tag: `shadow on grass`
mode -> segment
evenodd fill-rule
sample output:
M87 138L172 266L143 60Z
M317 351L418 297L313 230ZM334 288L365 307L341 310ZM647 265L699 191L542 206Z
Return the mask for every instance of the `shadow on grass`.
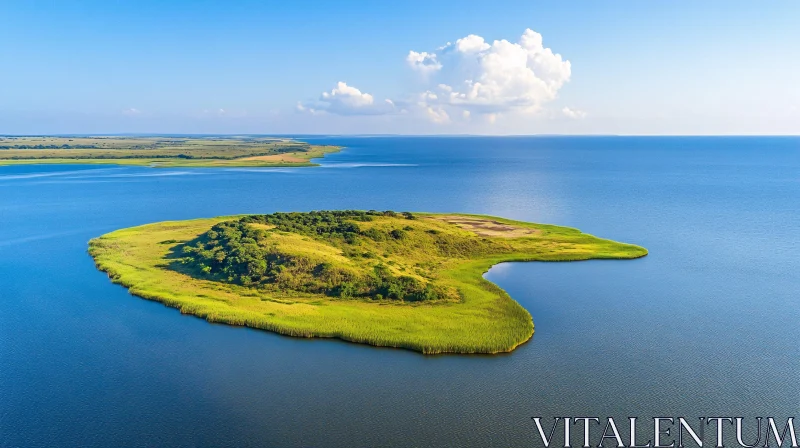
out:
M208 240L202 235L189 241L168 240L159 242L159 244L168 245L172 245L164 258L167 262L156 266L157 267L174 271L191 277L200 280L206 280L224 282L222 278L217 275L206 274L196 267L188 263L190 260L184 252L184 248L195 246L199 243L204 243Z

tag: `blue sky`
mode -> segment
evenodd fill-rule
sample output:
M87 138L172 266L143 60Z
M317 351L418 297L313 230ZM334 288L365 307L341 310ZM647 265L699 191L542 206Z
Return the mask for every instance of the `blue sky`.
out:
M87 133L299 133L664 134L800 134L800 1L467 1L214 1L6 1L0 3L0 134Z

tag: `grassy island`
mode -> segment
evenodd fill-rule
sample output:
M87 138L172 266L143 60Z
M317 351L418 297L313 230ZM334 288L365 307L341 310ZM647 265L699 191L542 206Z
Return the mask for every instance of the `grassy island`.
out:
M0 137L0 165L41 164L100 164L133 165L160 167L281 167L316 166L310 160L341 149L335 146L322 146L286 139L258 137L44 137Z
M331 337L379 346L400 347L427 353L507 353L530 338L534 330L531 315L500 288L481 277L494 264L510 261L560 261L637 258L648 254L643 247L601 239L572 228L522 222L487 216L359 211L320 211L305 213L278 213L155 223L112 232L90 241L89 250L100 270L135 294L211 321L262 329L299 337Z

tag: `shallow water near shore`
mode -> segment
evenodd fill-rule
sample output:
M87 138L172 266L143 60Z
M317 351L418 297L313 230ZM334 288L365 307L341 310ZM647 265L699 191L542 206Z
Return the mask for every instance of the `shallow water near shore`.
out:
M345 151L326 157L319 168L243 169L164 169L104 166L0 166L0 446L271 446L290 447L541 446L531 416L641 416L797 416L800 393L800 138L476 137L383 138L327 137L307 141L347 146ZM129 294L96 269L86 251L88 239L120 228L152 222L243 213L346 208L475 213L576 227L590 234L645 246L651 254L639 260L600 260L566 263L510 263L496 266L486 275L530 311L537 329L533 339L510 354L495 356L435 356L328 340L291 338L260 331L212 324Z

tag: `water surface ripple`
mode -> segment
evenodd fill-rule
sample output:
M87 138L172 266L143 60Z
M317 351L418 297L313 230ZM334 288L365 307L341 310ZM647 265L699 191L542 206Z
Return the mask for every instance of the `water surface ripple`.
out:
M800 378L800 138L548 138L329 138L313 140L349 147L325 160L328 169L155 169L142 167L46 166L0 167L0 447L98 446L447 447L539 446L530 416L798 416ZM130 295L95 269L86 251L88 239L115 229L157 221L243 213L344 208L471 212L577 227L592 234L646 246L651 254L642 260L502 264L486 275L504 288L534 315L535 338L511 354L499 356L430 356L328 340L295 339L259 331L211 324Z

